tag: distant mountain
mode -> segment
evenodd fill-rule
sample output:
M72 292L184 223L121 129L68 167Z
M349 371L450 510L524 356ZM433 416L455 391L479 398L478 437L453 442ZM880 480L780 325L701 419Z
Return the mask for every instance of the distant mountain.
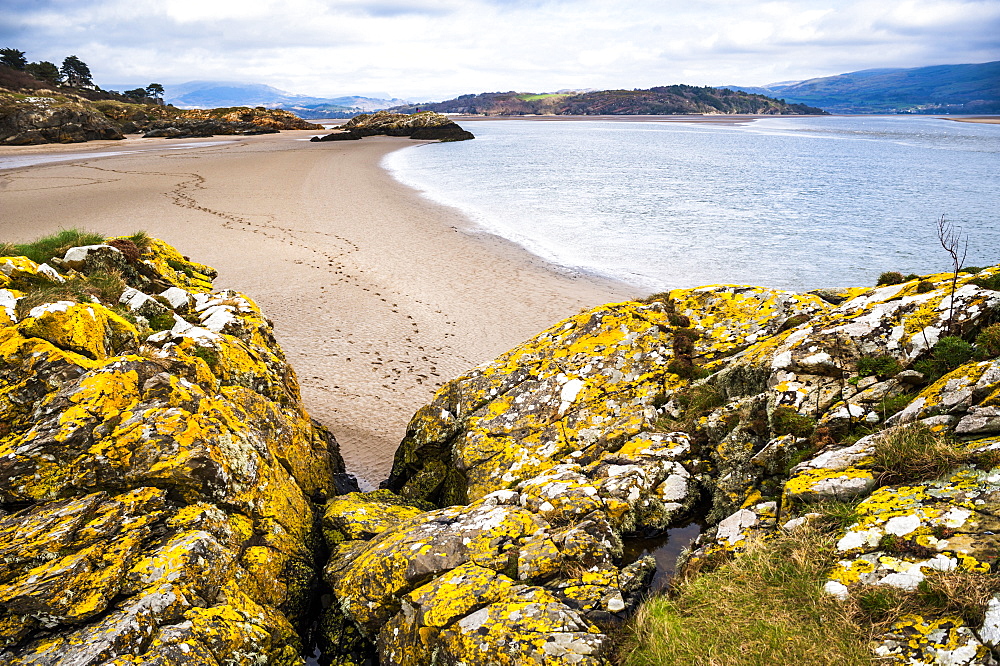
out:
M983 114L1000 113L1000 61L979 64L943 65L904 69L872 69L807 80L777 83L762 87L724 86L730 89L776 97L791 102L819 106L834 113L938 113Z
M315 97L291 93L266 85L219 81L192 81L183 84L165 85L164 101L181 108L211 108L241 106L279 108L290 111L303 118L350 117L359 113L379 110L406 103L406 99L385 99L357 96L347 96L332 98Z
M471 94L438 103L411 104L397 107L391 110L410 113L416 110L444 113L456 113L490 115L523 115L542 114L565 115L665 115L688 114L754 114L787 115L822 114L822 109L799 104L789 104L760 95L720 88L674 85L641 90L613 90L582 92L536 93L512 92Z

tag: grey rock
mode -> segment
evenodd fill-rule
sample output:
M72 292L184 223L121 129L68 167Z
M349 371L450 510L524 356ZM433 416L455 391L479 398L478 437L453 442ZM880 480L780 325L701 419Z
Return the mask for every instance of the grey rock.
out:
M988 434L996 433L1000 432L1000 407L973 407L968 414L959 421L955 428L955 433L959 435Z

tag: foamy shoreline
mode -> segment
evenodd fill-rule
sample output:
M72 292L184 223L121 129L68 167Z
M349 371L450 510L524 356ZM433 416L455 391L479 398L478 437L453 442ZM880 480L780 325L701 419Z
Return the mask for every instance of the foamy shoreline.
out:
M217 287L239 289L257 301L274 323L278 338L297 373L309 413L334 430L351 471L372 485L385 477L410 415L429 400L439 384L493 357L582 308L638 295L630 287L553 267L510 242L479 232L460 212L428 201L378 167L384 154L414 144L408 139L372 137L356 142L309 144L310 131L287 131L178 150L156 150L0 171L0 200L3 206L2 240L21 242L71 226L113 235L144 230L177 246L183 252L220 270ZM131 149L131 141L27 148L30 153L112 152ZM0 148L0 157L22 149Z

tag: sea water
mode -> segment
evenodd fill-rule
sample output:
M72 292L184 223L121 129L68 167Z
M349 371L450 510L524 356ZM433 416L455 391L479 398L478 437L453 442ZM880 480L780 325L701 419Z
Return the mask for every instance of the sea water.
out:
M1000 263L1000 125L964 123L927 116L770 117L742 124L721 123L507 120L466 123L477 138L472 141L414 146L388 155L383 165L398 179L436 201L462 210L485 231L512 240L553 263L629 282L650 291L715 283L753 284L795 290L872 284L881 272L891 270L919 274L948 270L950 259L938 243L936 222L942 215L968 238L967 266Z

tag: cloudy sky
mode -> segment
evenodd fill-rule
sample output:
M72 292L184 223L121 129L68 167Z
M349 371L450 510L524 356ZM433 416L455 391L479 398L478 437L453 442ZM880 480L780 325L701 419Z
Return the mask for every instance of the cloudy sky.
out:
M156 82L172 84L193 80L221 80L265 83L285 90L319 96L382 93L419 100L444 99L461 93L511 90L543 92L564 88L637 88L678 83L758 85L877 67L902 67L1000 60L1000 0L798 0L767 2L748 0L377 0L0 0L0 46L22 49L31 61L48 60L59 64L66 55L75 54L90 66L96 82L105 87Z

